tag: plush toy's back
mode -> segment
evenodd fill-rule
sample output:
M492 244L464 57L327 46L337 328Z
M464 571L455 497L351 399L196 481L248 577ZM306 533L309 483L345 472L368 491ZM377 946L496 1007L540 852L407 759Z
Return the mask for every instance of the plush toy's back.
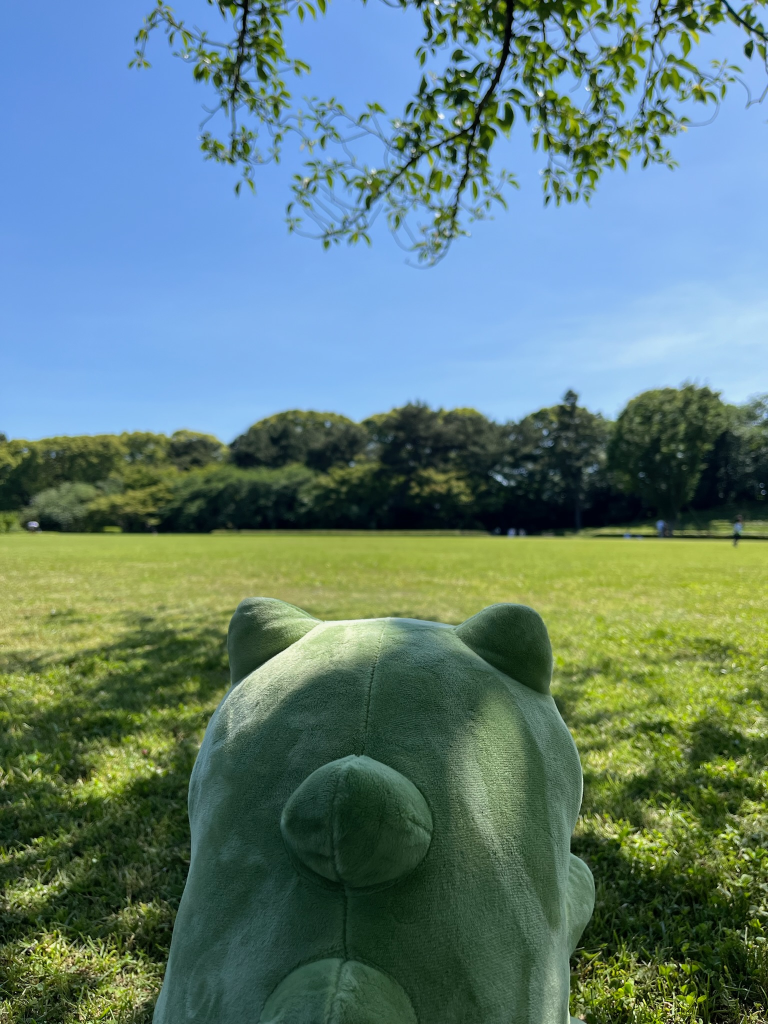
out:
M190 782L191 866L175 926L166 979L155 1012L157 1024L568 1024L569 956L591 914L594 889L589 869L568 850L581 799L581 771L575 747L549 693L552 658L546 630L538 614L520 605L494 605L457 628L404 618L322 623L295 607L266 598L242 602L230 625L229 647L233 684L209 724Z

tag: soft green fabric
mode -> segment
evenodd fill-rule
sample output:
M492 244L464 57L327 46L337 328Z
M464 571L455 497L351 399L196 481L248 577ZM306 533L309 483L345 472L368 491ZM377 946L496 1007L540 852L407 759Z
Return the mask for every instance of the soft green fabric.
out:
M571 853L569 865L569 874L566 898L566 907L568 926L568 953L572 953L577 947L580 938L589 921L593 910L595 898L595 886L592 874L588 866L579 858Z
M526 606L515 604L495 604L485 609L456 628L456 633L464 643L497 669L540 693L549 694L553 663L551 647L545 624L538 613Z
M413 783L391 768L365 756L351 755L319 768L304 781L287 801L281 819L281 828L287 848L299 864L329 880L356 888L363 888L392 882L414 869L425 857L430 845L433 826L428 804Z
M190 782L191 865L173 936L166 978L154 1016L160 1024L568 1024L569 955L591 914L594 892L588 867L569 853L581 797L581 771L575 746L548 692L551 654L545 628L535 612L512 605L495 605L456 628L406 618L319 623L300 610L264 598L241 604L229 629L233 684L209 724Z
M409 998L396 981L376 969L357 961L334 958L315 961L298 968L284 979L267 1001L258 1024L324 1024L327 1020L337 1024L389 1024L394 1020L406 1024L417 1024L417 1019Z
M276 599L262 598L251 598L242 601L230 623L227 640L231 680L233 684L257 669L265 662L291 645L316 626L319 620L300 609Z

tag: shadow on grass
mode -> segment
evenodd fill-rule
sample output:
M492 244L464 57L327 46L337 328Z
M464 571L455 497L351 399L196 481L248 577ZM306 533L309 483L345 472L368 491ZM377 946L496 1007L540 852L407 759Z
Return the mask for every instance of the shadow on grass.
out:
M590 978L614 976L614 987L632 964L641 964L636 998L657 1009L694 994L696 1014L705 1022L736 1024L750 1012L750 1020L763 1019L768 997L768 954L753 938L763 930L755 916L765 904L765 870L768 865L765 770L768 760L768 736L751 730L742 705L751 701L756 713L764 714L768 704L765 685L724 686L723 697L731 712L704 699L699 707L678 717L647 679L635 704L601 708L584 698L585 684L598 673L620 687L627 675L622 664L605 659L600 665L580 669L563 682L557 692L557 703L575 734L585 765L584 825L572 848L591 865L597 884L597 908L583 940L584 951L577 963L577 976L588 991ZM655 652L656 662L697 659L709 671L719 673L721 663L734 657L734 649L702 636L686 643L684 651ZM609 983L602 982L602 1006L587 1006L587 1020L636 1021L634 1003L609 1000ZM626 753L612 754L621 743ZM751 825L756 815L763 825ZM598 960L605 974L595 971Z
M10 677L0 721L0 844L6 853L0 860L0 883L5 891L0 911L0 960L5 992L24 1013L17 1020L71 1021L74 1003L82 1002L89 988L102 984L105 969L94 950L110 948L106 963L117 954L152 961L159 972L166 959L174 917L184 885L189 858L189 837L186 803L189 776L204 727L228 683L223 630L210 627L180 630L149 618L133 619L125 635L112 644L63 660L11 660L21 674ZM30 984L35 944L43 932L91 951L37 985ZM149 1020L154 992L135 999L120 1020Z
M619 1024L635 1022L640 1004L646 1006L652 1020L688 1020L684 1002L690 995L696 1012L689 1020L713 1024L738 1024L745 1020L761 1020L768 996L768 960L764 947L749 947L743 937L750 916L750 896L745 890L731 889L717 864L684 854L658 859L633 855L618 838L611 838L592 832L574 839L573 851L589 863L596 880L596 906L575 960L576 990L586 1006L588 1022ZM634 974L635 988L629 1003L614 991ZM683 1015L677 1018L670 1010L676 1002Z

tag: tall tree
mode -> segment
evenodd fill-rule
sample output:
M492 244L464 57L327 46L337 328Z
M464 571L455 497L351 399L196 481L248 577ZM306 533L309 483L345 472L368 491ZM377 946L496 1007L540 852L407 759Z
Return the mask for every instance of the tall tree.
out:
M608 425L601 415L593 413L578 404L578 393L568 389L559 405L555 407L553 427L550 433L551 443L550 459L553 471L560 477L566 500L573 510L574 529L580 530L582 525L582 507L589 482L598 473L605 461L606 446L608 439Z
M287 80L310 69L285 47L285 20L326 12L326 0L206 0L218 17L211 32L185 21L163 0L158 0L138 34L134 66L147 67L146 44L154 30L164 31L175 51L214 92L200 140L205 157L239 168L244 183L253 188L256 167L279 158L287 136L295 135L307 155L304 168L295 177L287 216L290 228L306 234L306 220L323 244L369 239L371 223L382 213L399 240L426 262L438 260L472 220L485 217L515 179L511 173L493 166L492 151L498 139L517 129L542 151L544 199L569 202L591 196L603 171L639 158L643 164L673 164L669 141L697 119L686 112L698 105L718 105L732 84L743 80L740 69L728 60L711 62L706 54L696 57L698 42L714 34L766 67L768 33L761 17L768 0L621 0L457 0L385 0L390 6L417 11L424 29L416 54L419 81L404 111L391 118L376 101L351 114L336 100L295 100ZM189 6L199 26L202 4Z
M542 409L523 418L519 424L512 424L509 431L511 463L506 475L518 497L518 503L548 507L550 513L567 514L576 530L581 530L583 507L590 485L605 464L609 425L602 417L579 405L577 392L568 389L559 405Z
M617 420L608 452L612 470L630 493L637 493L646 503L673 522L683 507L692 499L705 465L706 456L711 452L718 437L727 424L727 414L718 392L688 384L678 389L668 388L646 391L630 401Z

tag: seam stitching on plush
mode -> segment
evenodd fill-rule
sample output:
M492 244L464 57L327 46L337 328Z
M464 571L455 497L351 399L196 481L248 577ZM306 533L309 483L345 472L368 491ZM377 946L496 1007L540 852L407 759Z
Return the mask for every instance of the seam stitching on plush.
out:
M368 727L372 694L374 679L382 648L384 632L386 628L386 623L383 623L380 633L376 653L371 670L369 681L363 733L363 737L360 757L364 754L367 741Z
M343 766L338 772L336 776L331 804L331 825L330 832L332 863L337 875L337 881L342 881L338 860L336 837L336 809L339 786L342 777L345 772Z
M336 1003L339 998L341 990L341 976L346 960L346 953L345 959L340 961L335 981L333 994L328 1004L325 1020L325 1024L332 1024L333 1017L333 1013Z
M342 778L346 773L346 767L342 767L336 777L333 795L331 803L331 850L333 866L336 872L338 881L342 882L344 893L344 902L342 920L342 949L344 958L347 959L347 940L346 936L347 930L348 896L347 887L342 876L338 859L336 835L336 826L337 822L336 807L339 788Z

